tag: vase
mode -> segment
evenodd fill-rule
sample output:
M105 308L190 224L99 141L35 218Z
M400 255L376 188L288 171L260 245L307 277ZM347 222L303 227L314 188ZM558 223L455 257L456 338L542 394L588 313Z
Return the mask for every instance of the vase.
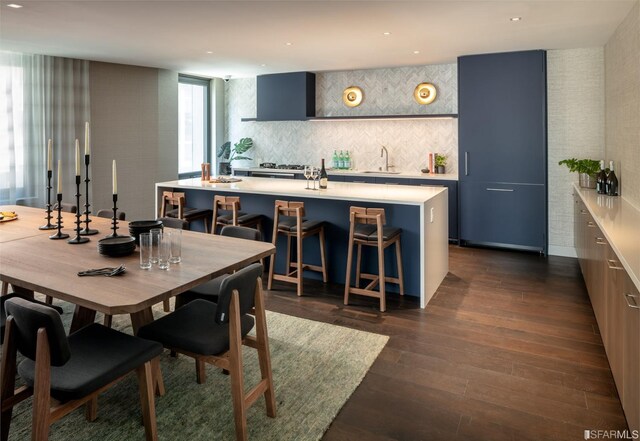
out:
M436 174L445 174L445 166L443 165L438 165L440 166L436 166Z
M587 188L594 189L596 188L596 179L592 176L586 173L580 173L579 176L579 186L583 188Z
M229 162L219 162L218 165L218 175L230 175L231 173L231 163Z

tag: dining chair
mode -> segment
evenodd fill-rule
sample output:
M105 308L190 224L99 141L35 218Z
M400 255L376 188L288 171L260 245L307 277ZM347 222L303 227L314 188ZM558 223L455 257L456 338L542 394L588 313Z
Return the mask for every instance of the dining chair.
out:
M189 230L189 223L185 220L177 218L167 217L163 217L156 219L161 221L164 227L185 230Z
M194 300L200 299L217 302L222 282L229 274L225 274L195 287L179 295L175 299L175 310ZM261 241L262 236L261 232L253 228L237 226L224 226L220 233L221 236L231 237L248 240Z
M197 299L167 315L139 329L138 336L159 342L167 348L195 359L197 383L201 384L205 382L205 362L229 371L233 404L236 435L237 440L247 440L247 409L264 394L265 398L267 416L274 418L276 414L276 406L272 375L262 283L263 268L259 263L255 263L225 278L221 284L218 303ZM261 381L246 394L244 390L242 344L257 350L261 375ZM256 324L255 337L247 335Z
M97 396L135 370L138 378L146 441L157 440L152 364L162 352L161 344L118 332L95 323L85 327L67 337L60 316L54 309L16 297L6 301L5 305L8 313L3 349L1 381L1 441L7 441L13 407L20 402L33 395L32 440L41 441L48 439L50 425L82 405L87 404L85 414L87 421L94 421L97 417ZM15 389L16 370L27 385ZM17 352L25 358L16 366Z
M49 305L45 303L25 296L19 293L14 292L0 297L0 340L4 339L5 330L6 322L6 317L5 302L12 298L19 297L32 302L55 309L59 314L63 314L63 310L60 306Z
M73 213L73 214L77 213L77 206L71 203L67 203L63 202L61 204L61 210L62 212ZM57 203L53 205L53 210L57 210L58 208L58 203Z
M113 215L113 210L111 209L100 209L96 214L97 217L112 219ZM119 211L118 214L118 220L123 221L127 220L126 219L126 213L123 211Z

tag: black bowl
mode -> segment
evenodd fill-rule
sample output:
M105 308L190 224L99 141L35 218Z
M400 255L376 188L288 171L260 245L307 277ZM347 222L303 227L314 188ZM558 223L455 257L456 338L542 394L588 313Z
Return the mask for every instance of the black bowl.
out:
M132 237L134 237L136 244L139 245L139 235L142 233L146 233L153 229L160 228L158 229L163 229L163 223L159 220L139 220L137 221L133 221L129 223L129 231Z

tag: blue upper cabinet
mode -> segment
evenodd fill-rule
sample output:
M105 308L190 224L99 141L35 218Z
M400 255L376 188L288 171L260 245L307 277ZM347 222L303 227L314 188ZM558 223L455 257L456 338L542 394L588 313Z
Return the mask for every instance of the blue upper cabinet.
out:
M315 116L315 74L307 72L262 75L257 77L257 121L275 121L304 120Z
M546 52L541 50L532 51L466 56L458 58L459 92L459 151L461 180L513 183L546 184Z

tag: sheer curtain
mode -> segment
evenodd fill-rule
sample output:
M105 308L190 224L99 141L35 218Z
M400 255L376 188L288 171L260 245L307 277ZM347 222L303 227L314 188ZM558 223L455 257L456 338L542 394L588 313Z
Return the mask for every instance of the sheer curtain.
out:
M63 192L65 201L71 202L75 193L75 139L79 138L84 149L84 121L89 121L89 61L38 55L7 52L0 52L0 204L22 204L39 207L44 206L46 198L45 192L47 159L47 139L53 139L54 174L52 195L56 191L55 180L58 159L62 160Z

